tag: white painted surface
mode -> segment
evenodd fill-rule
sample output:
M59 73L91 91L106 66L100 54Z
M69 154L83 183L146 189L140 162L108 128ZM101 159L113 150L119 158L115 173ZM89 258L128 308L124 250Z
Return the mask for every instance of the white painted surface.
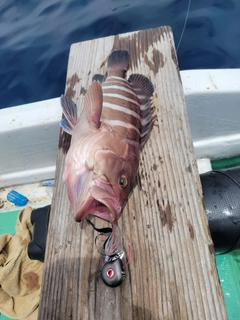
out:
M61 118L61 114L60 98L48 100L0 110L0 145L1 149L0 164L0 187L38 181L54 177L56 156L57 154L59 130L59 122Z
M240 155L240 69L222 69L220 70L198 70L182 71L181 76L188 112L190 126L195 150L196 158L222 158Z
M49 100L0 110L0 145L1 149L0 164L0 187L33 182L54 178L55 164L56 159L59 135L59 122L61 118L61 110L59 98ZM187 106L189 119L194 145L196 156L198 159L203 158L222 158L240 155L240 69L227 69L225 70L200 70L182 71L181 75Z
M204 158L200 159L198 159L197 162L198 170L199 174L202 174L208 172L212 170L211 162L210 159Z

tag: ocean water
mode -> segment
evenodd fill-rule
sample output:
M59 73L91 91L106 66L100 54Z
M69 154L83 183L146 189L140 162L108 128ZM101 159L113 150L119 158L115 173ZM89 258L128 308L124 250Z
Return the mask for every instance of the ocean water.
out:
M190 0L163 0L34 0L0 0L0 108L4 108L56 97L61 95L64 91L69 50L72 43L110 35L166 25L170 25L173 31L176 47L178 47L178 57L180 69L225 68L240 68L240 0ZM180 44L179 41L185 24L185 28Z

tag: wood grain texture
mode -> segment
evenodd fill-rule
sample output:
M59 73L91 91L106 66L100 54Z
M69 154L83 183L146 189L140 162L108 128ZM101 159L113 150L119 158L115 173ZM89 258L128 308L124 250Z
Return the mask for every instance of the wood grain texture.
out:
M103 259L95 248L94 240L97 233L85 221L80 224L76 223L67 197L66 188L62 181L65 157L60 149L57 158L56 183L52 205L39 313L38 320L59 319L137 319L184 319L227 319L225 306L215 264L214 252L202 199L202 191L196 164L188 122L185 103L171 29L167 27L152 29L73 44L70 51L66 85L66 94L81 106L92 77L96 73L105 74L107 58L112 49L127 49L131 56L129 75L137 72L149 77L154 85L154 102L157 119L150 138L141 155L139 171L141 188L136 186L119 220L119 224L125 244L130 241L133 247L133 258L126 272L126 279L120 287L114 288L106 287L101 280L100 271L103 265ZM106 224L98 219L94 219L98 227Z

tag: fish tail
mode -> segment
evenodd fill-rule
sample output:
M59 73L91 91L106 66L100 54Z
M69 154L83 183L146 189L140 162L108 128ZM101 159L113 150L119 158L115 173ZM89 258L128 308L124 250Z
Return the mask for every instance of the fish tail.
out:
M107 67L108 71L108 75L120 76L125 77L125 75L129 65L129 59L130 57L128 51L124 50L113 50L108 59L108 63Z

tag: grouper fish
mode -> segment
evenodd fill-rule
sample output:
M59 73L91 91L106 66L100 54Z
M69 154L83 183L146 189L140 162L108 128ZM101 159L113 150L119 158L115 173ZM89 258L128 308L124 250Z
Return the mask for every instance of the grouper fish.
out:
M74 102L65 96L61 95L61 102L63 113L65 117L60 124L63 130L72 135L71 144L66 157L63 179L67 186L69 200L74 211L74 217L77 222L81 221L89 214L93 215L110 222L115 223L119 217L130 193L135 185L139 163L140 152L149 137L154 122L153 117L151 98L154 91L151 81L145 76L138 74L132 74L127 81L126 76L129 64L129 53L125 50L115 50L109 55L107 66L107 76L104 82L100 76L96 76L85 95L83 107L78 117L77 107Z

